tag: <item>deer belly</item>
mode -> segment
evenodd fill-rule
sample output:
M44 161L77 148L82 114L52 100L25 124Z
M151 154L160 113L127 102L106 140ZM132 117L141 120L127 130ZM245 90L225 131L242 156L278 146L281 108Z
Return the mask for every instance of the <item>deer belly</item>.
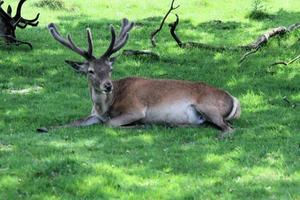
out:
M202 116L197 112L192 104L184 102L179 102L174 104L164 105L154 106L147 109L145 119L142 121L153 123L158 122L162 123L179 124L190 124L199 125L205 122L205 120L203 116Z

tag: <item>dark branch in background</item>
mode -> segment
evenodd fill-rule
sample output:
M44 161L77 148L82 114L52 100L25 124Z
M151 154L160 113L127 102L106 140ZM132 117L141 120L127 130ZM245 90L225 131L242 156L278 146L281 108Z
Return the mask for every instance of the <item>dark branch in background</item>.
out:
M151 59L159 60L160 58L161 57L157 54L148 50L124 50L122 53L123 55L128 56L146 57L153 58Z
M300 55L297 56L291 60L289 61L278 61L270 65L269 67L277 65L285 65L286 66L293 63L294 62L300 59Z
M250 50L244 54L241 58L239 62L243 62L246 58L252 54L256 53L260 48L266 45L270 38L271 38L278 35L281 36L291 32L300 28L300 23L297 23L293 24L288 27L281 26L270 30L265 33L257 38L257 40L252 43L245 46L243 47L247 50Z
M179 47L182 48L198 48L210 50L215 51L224 51L231 50L229 51L247 50L247 51L241 58L239 62L239 63L243 62L246 58L252 54L256 53L259 49L266 45L270 38L271 38L278 35L282 36L295 30L300 28L300 23L297 23L293 24L286 28L287 27L278 27L271 30L258 37L254 42L244 46L229 47L223 46L215 46L202 43L194 42L182 42L178 35L176 33L176 29L179 23L179 17L176 13L176 21L172 23L169 24L170 30L170 32L173 38L176 42ZM273 64L272 65L280 64L287 65L292 63L299 59L300 59L300 55L288 62L280 61Z
M173 38L176 42L180 48L194 48L205 49L215 51L222 51L231 50L235 51L241 49L238 47L231 47L219 46L215 46L203 43L193 42L182 42L178 35L177 36L176 30L177 26L179 23L179 17L176 13L176 21L172 23L169 24L170 30L170 32Z
M170 8L164 17L161 23L159 28L151 33L150 35L150 39L153 47L156 47L155 35L160 31L161 31L162 27L163 27L164 23L168 16L171 12L171 11L176 9L180 6L179 5L175 7L174 8L174 4L175 0L172 0Z

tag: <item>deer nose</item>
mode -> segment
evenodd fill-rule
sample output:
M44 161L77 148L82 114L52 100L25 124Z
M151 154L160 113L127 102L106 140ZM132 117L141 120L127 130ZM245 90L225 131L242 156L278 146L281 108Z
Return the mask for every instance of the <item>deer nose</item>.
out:
M113 86L111 82L107 82L104 84L104 88L105 92L111 92L113 88Z

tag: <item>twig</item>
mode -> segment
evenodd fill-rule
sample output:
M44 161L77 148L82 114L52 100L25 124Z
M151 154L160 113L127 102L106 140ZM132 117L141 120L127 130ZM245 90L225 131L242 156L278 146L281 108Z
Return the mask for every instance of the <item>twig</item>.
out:
M243 55L239 61L239 63L242 63L248 56L257 52L260 48L261 47L257 47L259 48L253 49L247 52Z
M293 63L294 62L300 59L300 55L297 56L291 60L287 62L285 61L279 61L274 63L269 66L269 67L277 65L285 65L286 66Z
M161 31L162 27L163 27L164 23L168 16L171 12L171 11L176 9L181 5L179 5L175 7L174 8L174 4L175 0L172 0L170 8L164 17L161 23L159 28L151 33L150 35L150 39L153 47L156 47L155 35L160 31Z
M156 60L159 60L160 58L161 57L157 54L148 50L125 50L121 53L124 55L129 56L137 56L148 57L152 58Z

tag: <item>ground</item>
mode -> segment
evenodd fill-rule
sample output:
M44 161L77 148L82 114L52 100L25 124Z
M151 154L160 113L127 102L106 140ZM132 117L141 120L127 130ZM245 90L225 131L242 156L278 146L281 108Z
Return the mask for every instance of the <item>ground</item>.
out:
M275 38L259 52L251 56L240 65L238 61L244 52L217 52L201 49L179 49L169 34L167 26L157 36L157 48L151 48L149 35L159 24L162 17L169 7L170 1L151 0L141 1L131 0L65 1L65 9L57 10L35 6L36 0L25 2L23 14L26 18L34 17L37 12L41 13L39 26L17 31L17 38L32 42L34 48L31 52L26 46L16 47L8 47L1 42L0 49L0 199L300 199L300 88L299 61L287 66L268 66L278 60L288 60L300 53L300 32L296 31L280 39ZM121 129L99 126L63 129L45 134L39 134L35 132L36 127L62 124L90 114L91 105L85 77L72 71L64 62L65 59L82 60L79 56L58 44L47 31L46 25L51 22L56 23L63 34L71 33L77 44L82 47L87 47L85 28L90 27L94 35L96 54L100 56L107 47L110 38L109 31L109 23L119 28L120 20L125 17L136 22L136 26L125 49L149 49L159 54L162 59L156 60L119 56L114 68L113 79L131 76L198 81L203 81L228 91L241 100L242 112L241 118L233 122L236 131L233 138L221 141L215 139L219 132L215 127L185 128L172 128L161 126L149 126L143 129ZM261 20L248 19L249 14L253 8L253 1L189 0L191 1L178 0L176 4L181 4L180 8L174 12L179 14L181 21L178 27L178 33L183 41L195 41L216 45L236 46L248 44L265 31L274 27L296 23L300 18L299 6L300 2L296 0L271 0L263 2L264 9L272 16ZM16 1L5 0L4 9L9 2L16 9ZM292 106L283 100L284 96L297 107ZM169 15L168 24L175 19L174 15Z

